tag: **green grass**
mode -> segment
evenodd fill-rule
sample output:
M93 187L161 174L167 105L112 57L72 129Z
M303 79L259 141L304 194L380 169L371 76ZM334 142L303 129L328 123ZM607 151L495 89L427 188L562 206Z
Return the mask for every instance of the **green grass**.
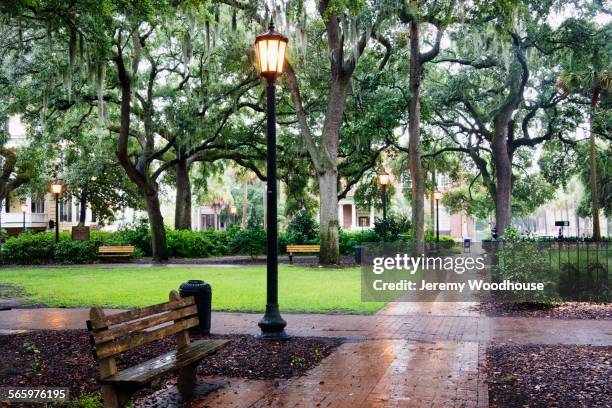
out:
M127 308L147 306L167 300L169 291L178 288L181 283L189 279L201 279L211 284L213 292L213 309L220 311L262 312L265 305L265 290L266 274L264 266L228 268L203 266L199 267L144 267L92 268L69 267L55 268L16 268L0 269L0 285L11 285L21 287L28 298L27 302L52 307L88 307L94 305L112 308ZM280 265L279 270L279 301L282 311L318 313L352 313L369 314L377 311L385 305L381 302L361 302L361 277L359 268L338 269L310 268Z

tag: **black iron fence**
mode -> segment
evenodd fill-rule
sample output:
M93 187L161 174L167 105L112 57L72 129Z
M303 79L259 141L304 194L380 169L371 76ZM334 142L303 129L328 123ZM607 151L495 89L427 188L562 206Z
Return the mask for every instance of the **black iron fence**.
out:
M610 242L579 242L551 241L514 241L510 242L498 241L484 243L483 248L494 258L494 262L497 266L492 269L492 279L499 281L506 279L519 279L524 281L535 280L546 280L550 289L545 298L578 301L610 301L610 271L612 264L612 246Z

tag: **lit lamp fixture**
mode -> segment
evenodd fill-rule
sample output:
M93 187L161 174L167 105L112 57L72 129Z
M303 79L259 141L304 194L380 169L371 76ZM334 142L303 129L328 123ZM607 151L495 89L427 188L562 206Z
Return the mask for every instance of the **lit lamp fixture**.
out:
M381 186L385 186L389 184L389 178L390 174L385 171L384 171L378 174L378 181Z
M21 209L23 216L23 231L24 233L27 231L26 226L26 214L28 207L26 202L24 200L21 204Z
M274 30L274 26L271 20L268 31L256 37L255 46L257 57L258 69L261 75L273 82L283 71L286 47L288 42L288 39Z
M442 193L436 190L433 194L435 200L436 206L436 242L439 242L439 201L442 197Z
M230 209L230 214L232 217L232 223L234 223L235 225L236 219L237 210L236 206L231 206Z
M387 241L386 240L387 228L387 185L389 184L390 176L387 172L383 170L383 172L379 173L377 177L380 185L382 189L382 194L383 216L383 242Z
M266 306L264 315L258 324L261 330L260 338L276 340L288 338L285 332L286 323L280 314L278 302L278 282L277 213L277 183L276 160L276 141L275 80L283 71L286 47L288 42L287 38L275 31L272 21L270 21L269 30L256 37L255 48L258 69L261 76L267 79L266 92L267 96L267 124L266 128L267 138L267 186L266 190L267 238L267 273Z
M60 180L55 180L51 185L51 191L54 195L55 199L55 210L56 214L55 231L55 239L56 245L59 241L59 197L62 192L64 187Z

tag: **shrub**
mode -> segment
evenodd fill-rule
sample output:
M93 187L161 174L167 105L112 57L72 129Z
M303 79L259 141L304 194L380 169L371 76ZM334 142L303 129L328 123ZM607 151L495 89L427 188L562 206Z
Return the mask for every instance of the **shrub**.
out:
M175 230L167 230L167 243L170 256L175 257L200 257L219 256L227 254L227 234L223 231L215 231L211 230L205 231Z
M378 242L380 239L374 230L370 229L366 230L350 232L340 231L339 238L339 247L341 255L353 255L355 251L355 247L365 242Z
M126 245L131 245L139 249L145 256L152 256L151 236L149 228L149 224L147 219L141 219L129 227L118 230L115 234L117 234L116 239Z
M10 264L39 264L52 262L54 257L55 243L54 233L40 233L36 234L28 233L21 234L18 236L7 239L2 247L3 261ZM70 239L68 233L60 233L60 240Z
M293 244L301 244L317 242L319 238L319 227L311 213L305 210L301 210L292 218L288 225L286 230L288 243Z
M46 232L33 234L28 233L7 239L2 248L3 262L11 264L37 264L50 263L56 260L65 264L74 264L93 263L98 261L97 250L100 245L132 245L125 238L125 234L114 232L92 231L88 241L72 241L70 232L61 232L59 244L55 246L55 232ZM142 256L142 250L136 246L134 256L138 257Z
M60 263L67 264L82 264L93 263L98 260L97 251L99 244L98 242L92 240L84 241L74 241L70 239L64 239L59 242L54 251L55 257Z
M229 249L232 254L247 254L251 256L251 258L256 259L257 255L266 253L266 232L260 227L252 227L238 231L232 238L229 243Z
M410 236L411 224L410 220L407 217L399 215L389 214L387 217L387 233L386 242L404 241L406 237ZM382 241L383 235L384 225L382 217L375 220L374 230L379 238L375 241Z
M425 235L425 242L429 243L433 243L437 242L435 233L430 232L432 231L427 231ZM446 235L441 234L439 237L439 242L450 243L455 243L455 239L453 237Z

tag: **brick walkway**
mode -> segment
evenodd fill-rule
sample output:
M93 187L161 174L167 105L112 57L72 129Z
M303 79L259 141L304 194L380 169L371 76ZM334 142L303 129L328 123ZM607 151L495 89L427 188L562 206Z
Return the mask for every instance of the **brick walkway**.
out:
M374 316L347 315L285 314L289 333L296 336L317 336L344 337L346 341L338 350L303 377L288 381L248 381L230 378L228 387L214 392L195 404L197 407L488 407L486 384L479 367L489 342L524 343L612 345L612 330L608 321L499 317L486 317L475 311L471 303L431 303L392 303ZM82 329L88 313L88 309L14 309L0 312L0 333L32 329ZM259 314L215 312L213 316L212 331L220 334L243 333L257 334Z

